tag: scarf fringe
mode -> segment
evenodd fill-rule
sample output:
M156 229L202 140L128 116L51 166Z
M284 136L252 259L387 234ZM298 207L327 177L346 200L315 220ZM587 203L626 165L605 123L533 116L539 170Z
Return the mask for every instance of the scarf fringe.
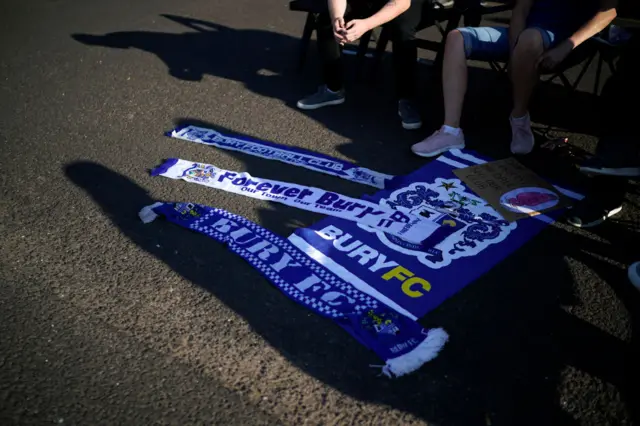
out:
M165 203L157 202L153 204L145 207L141 209L138 215L142 222L146 224L149 223L153 222L158 216L153 210L155 208L160 206L164 204Z
M430 329L425 340L410 352L398 357L387 360L386 364L382 369L382 373L388 377L399 377L410 373L417 370L424 364L436 358L441 350L449 339L448 333L442 328Z

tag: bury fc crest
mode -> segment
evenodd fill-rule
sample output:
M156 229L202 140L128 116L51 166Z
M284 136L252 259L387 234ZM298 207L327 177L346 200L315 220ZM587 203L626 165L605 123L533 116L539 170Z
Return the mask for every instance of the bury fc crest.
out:
M184 171L182 177L198 182L206 182L210 180L215 177L217 169L210 165L202 164L198 163L194 163L193 166Z
M460 180L437 178L432 183L416 182L407 187L396 190L387 198L379 201L380 205L414 215L437 221L439 212L445 212L455 217L455 225L459 228L439 244L428 250L397 237L391 236L363 225L358 225L363 229L376 234L380 241L388 247L404 254L414 256L427 266L436 269L448 266L456 259L476 255L491 245L503 241L518 224L506 221L490 206L483 200L468 192ZM441 223L443 227L448 223Z

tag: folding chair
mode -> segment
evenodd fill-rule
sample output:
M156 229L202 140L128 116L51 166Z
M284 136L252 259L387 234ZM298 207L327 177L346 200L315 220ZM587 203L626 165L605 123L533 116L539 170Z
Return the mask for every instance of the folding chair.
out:
M307 16L300 44L298 69L302 70L305 64L308 53L308 48L314 30L317 29L319 15L327 11L326 0L294 0L289 3L290 10L297 11L306 12ZM428 27L432 25L436 25L441 34L445 35L445 30L441 23L448 20L453 9L452 7L445 7L437 1L435 1L432 8L423 10L424 18L419 27L420 30ZM378 68L387 45L391 38L390 30L384 25L376 38L376 47L374 53L374 60L372 76L377 74ZM379 29L375 29L364 34L359 41L356 56L356 74L360 75L372 36ZM428 40L418 40L418 48L428 49L436 51L441 48L441 43ZM467 0L455 0L458 1L469 1Z
M551 82L558 78L565 87L571 91L575 91L579 85L594 60L597 56L597 66L593 91L593 95L598 95L600 91L600 83L602 72L603 64L606 63L612 75L616 72L615 59L620 55L620 46L611 43L601 36L595 36L579 47L560 65L559 69L549 73L550 77L542 81ZM575 66L581 66L581 70L572 84L564 73Z
M604 64L606 63L611 74L615 73L615 60L619 56L621 46L610 43L604 36L594 36L577 48L559 65L557 69L543 73L542 82L549 83L558 80L571 92L576 91L594 60L597 58L597 66L593 91L593 95L598 95L600 91L600 83ZM502 72L506 72L507 68L506 62L488 61L490 67L496 71ZM572 83L565 73L575 67L580 67L580 71Z

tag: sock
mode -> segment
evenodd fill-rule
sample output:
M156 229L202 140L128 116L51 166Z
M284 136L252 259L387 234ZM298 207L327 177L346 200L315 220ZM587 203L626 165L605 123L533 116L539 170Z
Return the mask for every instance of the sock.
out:
M335 91L329 88L329 86L326 86L326 90L330 93L333 94L337 94L342 90L340 89L335 90Z
M511 115L512 120L516 121L520 121L521 122L529 119L529 113L526 113L526 114L520 117L513 117L515 116Z
M443 125L442 127L442 131L449 134L456 136L459 136L461 132L461 129L457 127L452 127L447 125Z

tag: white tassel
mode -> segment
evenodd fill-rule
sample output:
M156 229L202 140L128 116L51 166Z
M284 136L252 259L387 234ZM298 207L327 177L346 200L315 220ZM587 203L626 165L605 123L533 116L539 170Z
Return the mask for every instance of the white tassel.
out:
M147 224L153 222L158 216L153 210L153 208L158 207L164 204L165 203L158 202L149 206L143 207L139 213L139 217L143 223Z
M449 337L446 331L440 327L435 329L430 329L425 340L411 351L396 358L389 359L381 371L385 376L390 377L394 376L397 377L405 375L417 370L425 363L430 361L435 358L447 342Z

